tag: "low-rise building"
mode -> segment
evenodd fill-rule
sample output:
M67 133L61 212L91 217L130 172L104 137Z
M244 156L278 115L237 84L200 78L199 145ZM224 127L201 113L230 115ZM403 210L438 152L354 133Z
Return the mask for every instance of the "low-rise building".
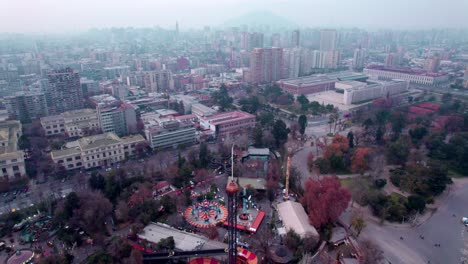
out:
M432 86L444 86L448 85L449 78L448 74L444 73L430 73L424 70L405 68L401 68L389 67L378 65L370 65L364 69L364 73L370 76L371 78L381 80L388 80L399 79L408 81L413 84L427 85Z
M94 130L96 131L100 129L95 109L80 109L78 110L74 110L68 111L58 115L50 116L45 117L41 118L41 124L45 132L45 136L51 136L61 134L65 134L71 137L81 137L86 135L86 130Z
M335 84L335 88L344 90L344 96L343 103L346 105L363 102L381 97L385 97L390 96L408 91L409 87L409 81L399 80L394 80L390 81L374 81L366 83L361 82L351 81L338 82Z
M278 204L277 207L278 215L284 226L284 230L279 230L281 235L285 235L289 230L293 230L302 238L310 236L318 241L319 235L317 231L310 223L307 215L303 207L300 203L291 201L286 201Z
M194 114L199 117L203 117L210 116L217 113L217 111L212 108L209 107L199 103L193 103L191 107L192 114Z
M7 179L17 179L22 177L26 175L24 160L24 152L18 149L17 143L22 134L22 126L20 122L15 120L0 122L0 176Z
M241 111L233 111L229 112L221 113L205 117L199 117L200 125L205 129L212 130L217 138L221 138L225 137L229 135L234 135L240 133L246 129L253 129L256 123L256 119L254 115Z
M70 144L68 144L74 147L50 152L53 162L62 166L69 170L80 168L90 169L90 168L110 166L123 160L135 154L135 149L137 144L145 142L145 139L140 135L134 135L120 138L114 133L105 133L88 137L84 137Z
M294 95L299 95L304 94L304 95L322 92L331 90L335 90L335 83L341 81L346 81L350 80L359 81L365 81L368 77L359 73L356 73L348 71L341 72L328 74L319 74L301 77L297 78L283 79L277 82L283 91L290 93Z

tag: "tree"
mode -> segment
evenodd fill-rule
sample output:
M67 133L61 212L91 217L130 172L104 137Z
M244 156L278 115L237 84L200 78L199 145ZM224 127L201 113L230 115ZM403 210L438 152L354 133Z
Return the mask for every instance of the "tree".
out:
M262 126L257 125L254 130L253 134L254 140L254 146L257 148L261 148L263 145L263 131L261 127Z
M407 208L411 211L418 211L416 212L421 213L425 210L426 206L426 203L423 197L422 197L418 195L410 195L406 204Z
M356 237L360 237L359 236L362 231L366 226L366 224L364 220L361 215L354 215L352 220L351 225L354 229L357 232Z
M380 262L384 259L383 255L383 252L379 247L369 240L364 240L360 245L363 254L363 258L362 263L365 264L369 264L382 263Z
M298 121L300 128L299 133L300 131L301 135L304 135L306 127L307 127L307 117L304 115L300 115L298 119Z
M427 135L428 131L426 127L424 126L420 126L409 130L409 133L412 139L412 141L414 144L418 144L421 139L422 139Z
M285 123L281 120L280 119L276 121L273 128L273 134L277 148L284 144L287 140L288 136L288 134L290 131L287 127Z
M299 102L301 106L301 110L303 111L307 111L309 107L309 101L306 96L304 96L303 94L298 97L297 96L297 101Z
M352 131L350 131L349 133L348 131L347 138L349 143L349 147L350 149L354 148L354 135Z
M224 83L223 83L220 88L220 90L214 93L213 92L213 97L215 104L219 105L221 111L226 111L224 110L228 109L232 108L232 104L233 100L229 95L226 87Z
M119 201L115 210L115 214L117 221L121 222L125 222L128 220L129 216L129 208L126 202L124 201Z
M314 180L310 178L305 182L304 195L301 201L308 213L310 223L317 228L318 228L328 223L336 221L338 218L348 206L351 196L348 190L344 189L341 185L337 177L325 177L319 180Z
M100 174L93 172L91 175L91 176L88 181L88 182L90 186L93 190L104 190L106 185L106 182L104 177Z
M195 171L195 176L194 180L197 182L203 182L207 180L210 175L208 171L209 170L203 169L198 169L196 170Z
M392 133L393 131L392 139L393 141L397 140L406 124L406 120L404 115L400 113L396 114L392 114L390 117L390 121L392 126Z
M391 143L387 149L387 158L389 162L389 163L394 164L400 164L400 165L405 163L408 157L409 153L409 144L400 139L398 141Z
M261 114L257 116L257 119L263 127L268 127L273 125L274 123L274 115L270 112L262 112Z
M261 104L257 96L253 96L248 98L243 98L239 100L239 104L241 105L241 110L252 114L255 114L257 111L261 106Z
M352 158L351 165L352 163L351 168L352 172L358 173L362 173L361 174L365 171L369 169L368 162L370 151L368 148L357 148Z
M141 158L145 156L148 152L150 147L149 143L146 141L138 143L135 146L135 153Z
M203 144L200 144L199 157L200 166L203 168L205 168L208 166L209 160L209 154L207 145L205 143L201 143Z
M311 172L312 172L314 165L314 155L311 151L308 155L307 160L307 165L310 173Z

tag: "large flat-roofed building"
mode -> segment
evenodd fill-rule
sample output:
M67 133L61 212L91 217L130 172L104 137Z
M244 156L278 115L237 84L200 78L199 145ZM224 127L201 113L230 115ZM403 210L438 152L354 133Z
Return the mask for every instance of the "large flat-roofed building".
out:
M22 126L20 122L15 120L0 122L0 176L4 178L11 179L17 179L22 177L26 175L24 160L24 152L18 149L17 143L22 134Z
M103 167L109 166L124 160L128 157L135 154L135 148L137 144L145 142L145 139L140 135L134 135L120 138L114 133L106 133L102 134L85 137L73 142L69 143L70 148L54 151L51 152L51 157L54 163L56 163L64 167L68 170L83 168L87 169L105 166Z
M339 81L346 80L350 80L365 81L367 78L367 76L361 74L348 71L343 71L345 72L341 72L330 74L319 74L296 78L286 79L281 80L277 82L280 87L286 92L290 93L294 95L299 95L304 94L304 95L322 92L331 90L335 90L335 83Z
M448 85L449 76L445 73L430 73L424 70L413 69L407 68L401 68L389 67L378 65L370 65L364 69L364 73L370 76L371 78L381 80L388 80L399 79L408 81L413 84L427 85L432 86L444 86Z
M58 115L48 116L41 118L41 124L45 132L45 136L51 136L61 134L65 134L71 137L80 137L86 135L86 130L95 131L100 129L97 117L96 110L92 109L81 109L77 110L68 111Z
M337 82L335 85L336 89L340 89L344 90L344 96L343 103L347 105L364 102L365 101L376 99L376 98L390 96L408 91L409 87L409 81L399 80L393 80L391 81L370 81L367 83L352 81Z
M203 128L208 129L214 132L216 137L224 137L230 135L234 135L239 133L243 130L248 129L253 129L256 123L256 119L254 115L241 111L233 111L229 112L221 113L206 117L199 117L200 124Z

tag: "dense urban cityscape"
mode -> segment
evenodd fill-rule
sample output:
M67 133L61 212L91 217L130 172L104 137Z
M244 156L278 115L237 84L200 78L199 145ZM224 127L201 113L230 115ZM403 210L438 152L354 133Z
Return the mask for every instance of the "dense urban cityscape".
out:
M0 261L4 263L213 263L302 263L370 264L379 263L468 263L468 41L468 27L400 30L392 29L373 30L350 27L299 26L278 15L266 13L248 21L242 16L225 24L193 28L174 20L172 27L106 27L68 33L0 33Z

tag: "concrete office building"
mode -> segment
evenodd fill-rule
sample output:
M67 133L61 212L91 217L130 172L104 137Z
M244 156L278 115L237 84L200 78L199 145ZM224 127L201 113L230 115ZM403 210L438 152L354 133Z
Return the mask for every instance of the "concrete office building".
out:
M84 94L91 94L100 92L99 84L97 81L88 79L86 78L81 78L80 81L82 92Z
M189 121L185 122L173 119L173 120L164 121L158 122L158 124L153 126L145 124L145 136L149 143L152 148L162 149L167 148L177 148L178 146L185 145L185 146L194 144L196 141L196 130L193 123Z
M134 135L120 138L115 133L106 133L102 134L85 137L73 142L67 144L68 148L51 152L51 157L54 163L62 166L68 170L78 169L80 168L89 169L99 167L107 167L124 160L136 154L136 145L145 142L145 139L140 135Z
M45 132L45 136L51 136L60 134L64 134L70 137L81 137L85 135L87 130L90 131L99 131L100 129L99 124L97 118L96 110L92 109L79 109L65 112L59 115L48 116L41 118L41 124Z
M126 103L122 103L116 106L114 105L108 105L101 103L97 107L97 114L98 118L99 126L104 133L109 132L113 132L118 135L122 136L137 132L136 131L136 123L137 125L136 111L137 107L131 104Z
M250 82L253 84L257 84L270 83L278 80L282 78L283 68L283 50L280 48L256 48L251 52L250 63Z
M364 69L364 73L370 76L371 78L381 80L386 80L399 79L406 80L413 84L425 85L432 86L448 86L448 74L444 73L428 73L428 71L405 68L400 68L388 67L377 65L370 65Z
M0 122L0 176L4 179L13 180L18 179L25 176L26 174L24 159L24 152L18 149L17 143L22 134L22 126L20 122L15 120L6 121Z
M4 99L6 108L11 119L19 120L23 123L29 123L34 120L48 115L48 109L45 94L41 92L18 92L13 96L9 96Z
M48 83L45 87L44 93L45 92L49 113L50 114L57 114L62 113L66 111L83 108L84 102L80 81L79 72L72 69L68 68L67 69L51 72L47 74L48 79Z

